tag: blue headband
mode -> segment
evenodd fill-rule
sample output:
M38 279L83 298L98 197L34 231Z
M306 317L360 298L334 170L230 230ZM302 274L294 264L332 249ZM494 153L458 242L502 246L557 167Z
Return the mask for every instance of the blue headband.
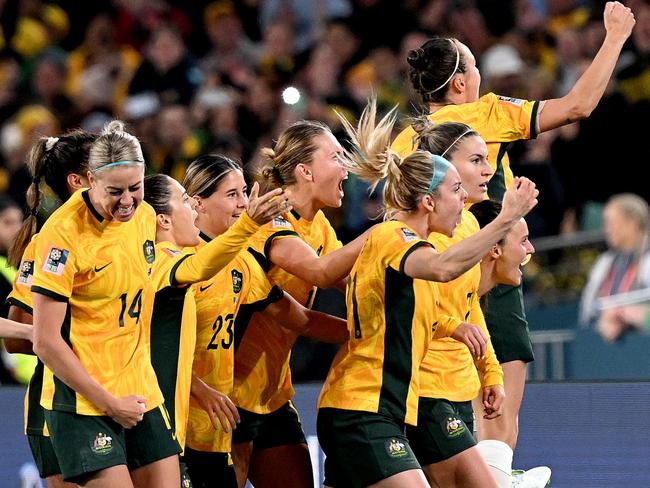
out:
M109 162L105 163L93 170L91 171L94 173L100 170L116 166L131 164L144 164L144 161L140 160L120 160L122 161Z
M451 163L444 158L440 156L436 155L432 155L432 166L433 172L432 179L427 192L428 194L433 192L442 182L449 168Z

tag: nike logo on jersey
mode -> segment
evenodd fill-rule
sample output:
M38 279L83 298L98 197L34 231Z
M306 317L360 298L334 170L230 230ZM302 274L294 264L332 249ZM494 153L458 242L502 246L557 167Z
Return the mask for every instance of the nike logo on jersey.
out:
M104 269L111 264L113 263L111 261L103 266L99 267L95 266L94 270L96 273L99 272Z
M200 292L203 292L209 288L214 284L212 283L204 287L199 287Z

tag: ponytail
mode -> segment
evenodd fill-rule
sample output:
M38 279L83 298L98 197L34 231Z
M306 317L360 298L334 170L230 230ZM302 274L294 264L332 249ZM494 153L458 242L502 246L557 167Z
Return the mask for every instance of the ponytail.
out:
M40 186L41 179L43 178L46 166L46 160L48 156L46 149L48 138L42 137L34 144L29 153L27 159L27 166L30 170L32 174L32 182L27 191L27 201L29 212L9 252L8 257L9 263L16 268L18 267L23 254L32 237L37 231L37 217L42 198L42 192Z

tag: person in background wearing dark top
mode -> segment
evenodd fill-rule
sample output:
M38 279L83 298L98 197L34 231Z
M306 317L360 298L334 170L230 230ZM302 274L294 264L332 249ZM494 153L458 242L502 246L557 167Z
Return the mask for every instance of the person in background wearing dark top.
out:
M128 91L130 95L151 91L157 93L160 98L162 104L189 104L200 83L201 74L192 57L187 50L183 37L177 28L170 24L162 24L152 33L146 48L146 56L135 73L130 83Z
M7 253L20 229L22 222L22 211L16 202L7 195L0 194L0 299L1 297L0 317L7 318L8 307L5 303L5 299L11 291L16 272L16 268L10 265L7 258ZM5 363L0 359L0 384L17 384L17 381ZM4 344L0 342L0 355L4 350Z

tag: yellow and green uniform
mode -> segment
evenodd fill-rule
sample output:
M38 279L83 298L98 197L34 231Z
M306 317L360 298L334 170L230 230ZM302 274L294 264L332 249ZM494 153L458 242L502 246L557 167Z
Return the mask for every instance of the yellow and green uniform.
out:
M208 246L204 246L198 251L192 248L182 249L170 242L156 242L156 259L152 272L153 287L156 292L152 315L150 332L151 360L164 396L167 410L172 418L177 440L183 450L185 444L186 430L189 411L189 403L197 324L194 288L190 286L177 286L179 281L185 284L196 283L208 276L212 276L235 257L249 238L260 227L244 212L235 225Z
M181 263L191 255L169 242L157 242L156 247L156 261L153 268L152 277L153 284L156 291L152 315L150 335L151 347L151 361L164 397L167 410L173 422L176 438L182 448L184 447L191 381L191 368L196 337L196 308L193 289L189 286L183 287L175 286L175 273Z
M442 338L431 342L424 360L420 368L420 397L441 398L456 402L470 401L476 397L481 386L476 370L477 366L484 373L483 386L503 385L503 374L490 341L484 357L476 360L476 365L466 345L451 338ZM478 292L480 277L480 263L452 281L438 284L438 314L455 318L459 322L467 322L480 327L488 340L489 334L480 306ZM438 233L432 233L428 239L438 251L442 252L450 246L478 232L479 226L474 216L464 208L460 224L456 227L454 236L450 238Z
M259 314L252 318L235 356L235 365L234 378L235 382L234 399L237 406L251 412L265 414L273 412L288 402L294 395L289 366L290 351L298 335L295 331L282 327L282 323L262 314ZM301 304L310 308L317 288L275 265L269 260L269 250L274 240L284 238L300 238L320 256L324 255L342 246L333 229L322 211L318 211L311 222L301 217L296 212L292 211L265 224L249 241L250 251L256 258L266 272L270 282L278 286L291 295Z
M144 202L139 205L131 219L125 223L106 221L93 207L87 190L79 190L48 219L36 240L34 270L31 291L67 303L66 315L61 326L61 334L92 378L115 397L138 395L145 398L147 412L163 404L163 398L151 362L146 332L153 302L153 291L150 276L155 259L156 218L154 210ZM96 416L106 415L98 407L58 379L46 368L44 375L41 403L46 409Z
M379 225L370 234L352 270L347 296L349 340L340 347L319 397L319 409L330 408L378 413L388 416L398 424L416 424L419 392L419 368L432 338L449 336L453 331L449 323L438 322L436 303L437 298L436 283L412 278L404 274L404 265L410 253L423 246L432 245L419 237L415 231L400 221L390 221Z
M486 142L488 149L488 160L494 171L489 183L488 190L490 198L501 201L505 191L513 179L513 175L506 150L510 142L523 139L531 139L537 137L537 116L539 105L538 101L529 101L499 96L491 92L481 97L477 101L458 105L452 104L444 106L428 116L433 123L440 123L450 121L462 122L468 125L477 132ZM392 143L392 149L403 157L418 149L419 140L415 131L410 125L400 133Z
M192 374L216 390L231 397L233 392L234 356L242 337L247 333L247 327L253 313L262 310L272 303L283 297L283 291L270 283L263 269L249 250L243 250L227 266L211 279L194 285L196 297L197 335ZM190 399L186 446L197 451L227 453L231 450L232 431L227 433L220 429L215 431L209 416L194 399ZM202 234L204 242L210 239Z

